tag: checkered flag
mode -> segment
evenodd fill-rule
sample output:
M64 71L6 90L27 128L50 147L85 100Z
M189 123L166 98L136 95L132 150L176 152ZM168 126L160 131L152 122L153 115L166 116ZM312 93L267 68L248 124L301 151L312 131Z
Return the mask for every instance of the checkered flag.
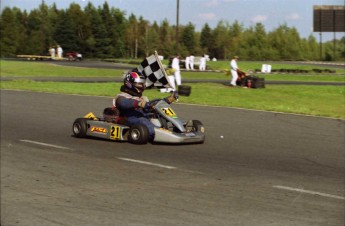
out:
M169 82L169 80L163 66L162 65L158 57L158 55L156 51L155 54L150 56L143 60L143 61L138 68L138 71L142 73L146 78L146 87L149 88L154 87L152 86L159 87L163 87L170 88L172 87Z

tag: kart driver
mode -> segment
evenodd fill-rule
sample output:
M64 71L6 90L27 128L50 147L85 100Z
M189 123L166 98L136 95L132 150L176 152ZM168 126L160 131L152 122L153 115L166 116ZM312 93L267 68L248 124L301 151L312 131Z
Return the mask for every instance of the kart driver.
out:
M142 95L145 89L146 77L136 69L133 69L126 74L124 80L124 85L120 89L121 93L116 95L113 101L113 105L118 109L120 113L118 123L123 124L129 126L141 124L146 126L148 130L149 134L149 139L152 143L155 135L154 129L154 125L150 121L148 115L147 110L151 108L154 102L158 100L149 101L147 97ZM170 104L179 98L177 92L172 92L171 96L164 98L163 100Z

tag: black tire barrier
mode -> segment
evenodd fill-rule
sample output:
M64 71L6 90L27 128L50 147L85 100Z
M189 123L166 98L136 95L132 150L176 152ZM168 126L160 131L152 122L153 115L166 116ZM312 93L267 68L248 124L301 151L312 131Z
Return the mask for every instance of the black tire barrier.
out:
M190 96L191 92L191 86L184 85L180 85L179 87L178 85L178 94L182 96Z
M246 86L250 88L265 88L265 80L266 79L255 76L249 75L251 76L246 76L243 82L242 86Z
M311 70L297 69L287 69L281 68L283 69L273 69L272 68L271 73L281 73L302 74L306 74L311 72L312 73L336 73L336 70L324 69L315 69L315 68ZM254 69L255 73L262 73L260 69Z

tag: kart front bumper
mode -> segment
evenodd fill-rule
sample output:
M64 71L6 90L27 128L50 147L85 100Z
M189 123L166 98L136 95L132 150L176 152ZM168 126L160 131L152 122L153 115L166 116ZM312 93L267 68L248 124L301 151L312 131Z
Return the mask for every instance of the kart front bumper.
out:
M170 131L165 129L159 128L155 128L155 135L154 142L163 143L171 143L175 144L182 143L180 144L193 143L203 143L205 139L205 135L204 133L199 131L195 132L183 133L178 133Z

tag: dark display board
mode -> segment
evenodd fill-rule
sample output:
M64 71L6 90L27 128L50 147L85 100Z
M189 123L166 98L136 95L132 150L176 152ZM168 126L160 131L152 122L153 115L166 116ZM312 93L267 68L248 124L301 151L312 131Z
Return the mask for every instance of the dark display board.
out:
M345 6L328 5L318 6L317 5L313 7L313 31L316 32L345 32Z

